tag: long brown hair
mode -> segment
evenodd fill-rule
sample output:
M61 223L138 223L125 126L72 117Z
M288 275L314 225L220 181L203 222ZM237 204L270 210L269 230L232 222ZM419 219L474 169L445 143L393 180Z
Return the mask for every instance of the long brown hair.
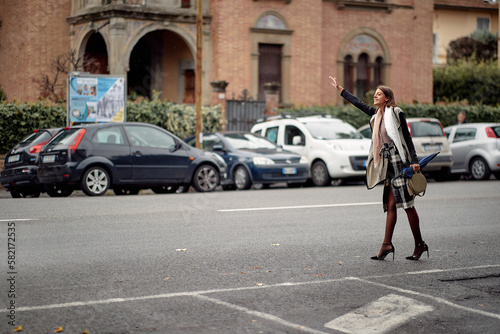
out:
M376 88L379 89L380 89L388 99L387 103L386 101L386 106L398 107L397 106L395 99L394 94L391 88L390 88L386 86L380 85Z

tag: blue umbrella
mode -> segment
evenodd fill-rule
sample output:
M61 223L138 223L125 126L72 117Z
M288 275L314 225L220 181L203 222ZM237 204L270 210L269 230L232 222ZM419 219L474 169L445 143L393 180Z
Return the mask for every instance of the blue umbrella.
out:
M427 165L427 163L437 156L440 152L437 152L422 158L419 160L419 164L421 169ZM410 166L410 167L403 168L402 172L401 174L406 176L409 178L411 178L414 172L413 169L414 168Z

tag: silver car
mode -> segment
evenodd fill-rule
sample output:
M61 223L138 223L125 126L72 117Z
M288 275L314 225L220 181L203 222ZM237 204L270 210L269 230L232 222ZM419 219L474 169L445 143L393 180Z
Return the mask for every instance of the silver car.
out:
M428 176L432 177L437 181L442 181L447 180L450 176L450 171L454 159L447 139L443 131L442 125L438 119L432 118L407 118L407 125L414 144L416 153L419 159L436 152L440 152L438 156L428 163L422 171ZM371 129L369 124L359 128L358 130L365 138L371 138Z
M451 172L458 175L462 174L469 175L472 179L479 180L489 179L492 173L494 174L497 179L500 179L500 123L465 123L465 124L450 126L445 128L444 130L448 138L453 155L454 161Z

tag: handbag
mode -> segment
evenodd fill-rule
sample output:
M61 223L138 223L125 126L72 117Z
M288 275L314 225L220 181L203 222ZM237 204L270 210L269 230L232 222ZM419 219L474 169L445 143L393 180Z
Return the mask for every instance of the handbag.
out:
M427 185L427 181L425 177L422 173L418 172L417 172L412 175L412 176L408 182L407 186L409 194L413 196L417 195L422 197L425 193Z

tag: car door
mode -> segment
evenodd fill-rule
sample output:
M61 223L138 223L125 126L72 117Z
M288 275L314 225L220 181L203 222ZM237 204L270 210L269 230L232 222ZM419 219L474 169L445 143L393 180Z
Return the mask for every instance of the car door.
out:
M115 180L130 180L132 177L132 172L131 149L126 140L125 135L121 126L109 126L111 127L106 127L96 130L91 139L92 144L92 155L105 157L112 162L115 169L113 176Z
M308 154L306 146L306 136L303 131L294 125L286 125L280 128L279 138L278 143L281 144L284 149L290 151L297 153L303 156L307 157Z
M473 150L477 145L475 138L478 129L471 127L461 127L456 129L452 144L451 144L454 161L453 169L461 170L466 171L468 162L467 159L469 152Z
M131 145L132 167L132 172L134 180L138 182L181 182L187 175L188 168L191 162L185 148L170 134L154 127L139 125L124 125L125 129Z

